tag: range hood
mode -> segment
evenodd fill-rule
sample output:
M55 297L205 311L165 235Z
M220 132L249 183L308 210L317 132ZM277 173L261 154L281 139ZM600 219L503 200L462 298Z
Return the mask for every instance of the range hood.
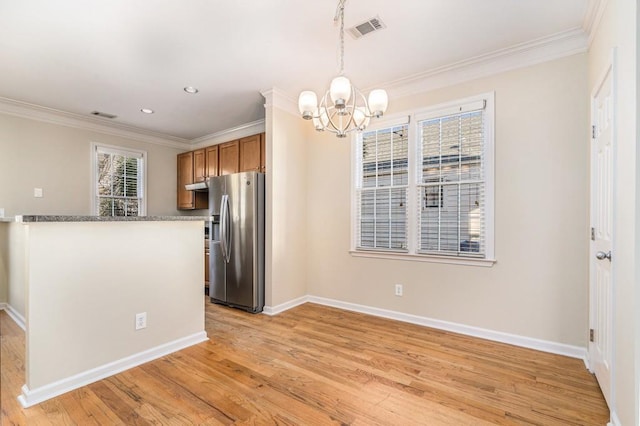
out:
M205 181L203 182L199 182L185 185L185 189L189 191L208 191L208 183L209 182Z

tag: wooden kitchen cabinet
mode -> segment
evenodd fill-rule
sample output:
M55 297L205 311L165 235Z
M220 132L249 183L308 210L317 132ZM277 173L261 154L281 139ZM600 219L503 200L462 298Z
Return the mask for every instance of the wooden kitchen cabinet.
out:
M194 183L194 151L183 153L177 156L177 208L181 210L206 209L208 205L207 193L199 193L192 191L188 191L185 189L185 185Z
M193 178L194 182L204 182L206 179L207 166L205 149L200 149L193 152Z
M216 146L207 147L205 151L206 163L206 177L213 177L219 175L218 171L219 169L218 165L219 161L219 148L216 144Z
M208 192L187 191L184 187L188 184L206 181L209 177L218 176L245 171L256 171L265 173L265 134L261 133L236 140L188 152L182 153L177 156L177 209L182 210L208 209Z
M261 141L262 139L260 134L259 134L239 139L239 152L240 170L241 172L248 171L252 171L261 172L261 160L262 156Z
M219 149L218 155L219 155L219 168L218 171L220 176L239 172L239 152L239 140L229 142L218 145Z
M187 184L193 183L193 152L187 152L178 155L177 160L177 205L178 209L190 209L194 208L194 198L191 191L188 191L183 187Z

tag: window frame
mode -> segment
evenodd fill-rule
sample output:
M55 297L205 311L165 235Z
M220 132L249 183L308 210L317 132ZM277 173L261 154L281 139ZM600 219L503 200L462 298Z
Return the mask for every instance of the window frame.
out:
M97 154L99 149L103 149L116 152L123 155L132 154L140 155L142 160L142 166L141 171L142 175L139 184L139 189L141 194L138 215L137 217L143 217L147 215L147 152L143 150L94 142L90 142L91 188L90 192L91 208L91 214L95 216L99 215L96 202L97 196L97 186L98 158ZM114 217L112 216L104 216L107 217Z
M495 92L489 92L413 110L377 121L367 128L365 132L388 128L396 125L409 123L408 148L408 219L407 228L408 232L407 251L400 252L357 247L358 217L358 202L357 198L360 175L360 163L358 153L360 134L354 134L351 141L351 235L350 254L355 257L361 257L415 261L489 267L496 263L494 250L495 244L494 213L495 199ZM430 253L419 253L417 249L420 231L418 221L418 171L421 161L417 158L419 153L419 121L465 112L465 106L475 105L484 100L484 143L483 147L484 167L484 185L485 207L484 211L485 249L484 257L458 255L453 256Z

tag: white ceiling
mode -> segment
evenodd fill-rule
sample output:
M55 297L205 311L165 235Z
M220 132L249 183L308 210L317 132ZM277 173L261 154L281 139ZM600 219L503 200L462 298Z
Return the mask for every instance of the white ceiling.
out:
M264 115L262 90L277 87L295 100L302 89L323 91L337 71L338 29L332 22L338 0L109 0L0 0L0 97L87 116L95 110L118 115L114 122L189 140L262 119ZM378 15L388 27L357 40L345 35L345 72L360 89L378 86L474 57L505 49L540 38L583 27L592 0L348 0L345 11L345 28ZM201 91L195 95L186 94L182 88L190 84ZM152 108L156 114L148 115L140 112L140 108Z

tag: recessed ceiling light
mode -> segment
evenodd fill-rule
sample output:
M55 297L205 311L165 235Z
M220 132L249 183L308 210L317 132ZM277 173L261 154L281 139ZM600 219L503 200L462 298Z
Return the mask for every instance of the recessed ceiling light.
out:
M184 87L184 91L190 94L195 94L199 92L200 91L196 88L191 86Z
M146 114L152 114L155 112L151 109L147 108L142 108L140 111Z

